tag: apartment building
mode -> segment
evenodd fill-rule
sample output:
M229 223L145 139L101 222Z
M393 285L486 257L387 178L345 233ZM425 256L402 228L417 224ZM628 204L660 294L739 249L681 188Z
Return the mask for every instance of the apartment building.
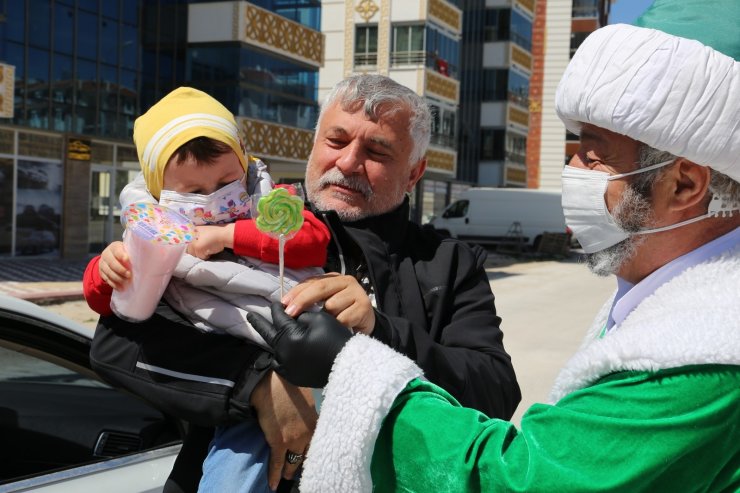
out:
M607 24L611 0L537 0L533 40L534 69L532 73L530 92L530 123L526 162L528 187L557 190L561 189L560 178L563 167L578 148L578 137L568 132L555 113L554 102L557 85L570 59L588 34Z
M532 48L532 30L535 0L469 0L463 4L467 22L463 32L465 59L462 81L462 102L464 117L461 122L460 141L461 160L459 178L483 186L525 187L527 183L527 172L525 159L529 126L529 86L533 67Z
M443 0L326 0L322 2L321 24L326 43L324 64L319 71L319 97L323 96L336 82L349 75L359 73L376 73L385 75L410 88L427 100L433 111L431 144L426 156L428 161L427 172L411 198L412 218L423 223L448 202L450 195L461 186L456 183L457 163L457 136L460 95L460 42L462 33L463 13L457 1Z

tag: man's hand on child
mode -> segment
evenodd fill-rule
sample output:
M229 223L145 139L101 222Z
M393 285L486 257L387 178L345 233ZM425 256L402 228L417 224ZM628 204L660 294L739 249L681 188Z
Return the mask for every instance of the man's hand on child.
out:
M124 244L120 241L115 241L108 245L102 253L98 268L101 279L115 290L121 290L125 288L125 285L131 281L131 273L130 258L127 253Z
M365 290L353 276L329 273L304 280L293 288L280 300L286 307L285 312L292 317L296 317L314 304L323 302L323 309L335 317L342 324L356 332L360 332L366 335L371 335L375 327L375 312L369 297Z
M226 248L233 248L234 223L222 225L205 225L196 227L195 232L195 240L188 245L187 252L189 254L205 260L211 256L221 252Z

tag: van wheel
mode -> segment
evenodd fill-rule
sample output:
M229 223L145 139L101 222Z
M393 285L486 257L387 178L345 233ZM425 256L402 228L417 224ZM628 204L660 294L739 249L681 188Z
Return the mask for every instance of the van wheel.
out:
M439 235L444 238L451 238L451 235L449 231L445 229L437 229L436 231L438 235Z

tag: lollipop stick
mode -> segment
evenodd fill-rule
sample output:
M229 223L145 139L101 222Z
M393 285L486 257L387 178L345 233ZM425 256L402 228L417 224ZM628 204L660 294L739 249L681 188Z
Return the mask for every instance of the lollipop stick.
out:
M280 284L280 288L281 300L284 296L284 250L286 239L285 234L279 234L279 268Z

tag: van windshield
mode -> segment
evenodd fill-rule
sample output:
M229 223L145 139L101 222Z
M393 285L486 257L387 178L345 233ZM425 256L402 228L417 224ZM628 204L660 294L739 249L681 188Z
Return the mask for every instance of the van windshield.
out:
M460 200L453 203L447 208L443 214L443 218L450 218L465 217L468 210L469 200Z

